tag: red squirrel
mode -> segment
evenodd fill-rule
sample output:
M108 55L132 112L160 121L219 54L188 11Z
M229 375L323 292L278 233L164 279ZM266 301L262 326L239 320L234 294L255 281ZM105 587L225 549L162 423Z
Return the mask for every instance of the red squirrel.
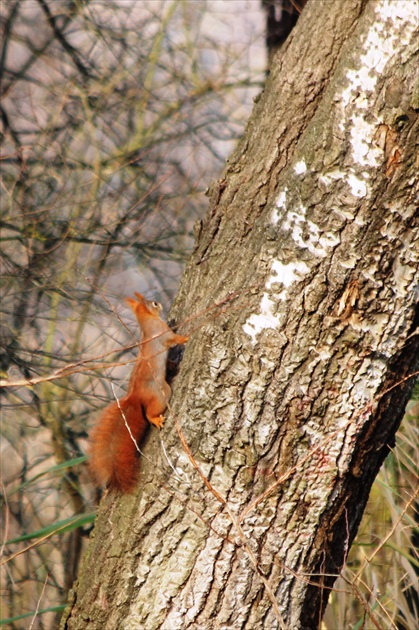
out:
M172 391L165 378L167 357L169 348L178 344L184 344L189 337L176 334L160 317L162 306L154 301L148 301L140 293L135 293L136 299L129 298L125 300L135 314L141 331L141 340L138 357L131 376L127 394L105 408L90 436L90 468L97 483L125 493L134 490L138 475L138 454L137 447L145 433L148 426L147 421L160 429L164 421L164 414Z

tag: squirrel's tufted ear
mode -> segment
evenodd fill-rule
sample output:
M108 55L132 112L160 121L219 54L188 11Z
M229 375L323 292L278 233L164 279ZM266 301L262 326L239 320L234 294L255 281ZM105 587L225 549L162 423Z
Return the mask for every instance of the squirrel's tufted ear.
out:
M144 296L141 294L137 292L134 292L134 294L139 302L144 303L146 301Z

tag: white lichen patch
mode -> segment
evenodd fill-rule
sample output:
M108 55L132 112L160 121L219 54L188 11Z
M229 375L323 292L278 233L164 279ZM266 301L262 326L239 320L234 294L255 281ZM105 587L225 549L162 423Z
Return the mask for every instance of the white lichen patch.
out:
M361 179L354 174L353 173L349 173L347 180L353 196L358 197L366 197L368 189L365 180Z
M275 226L281 217L282 217L286 208L287 187L279 194L274 210L272 214L272 222Z
M300 204L299 212L289 211L283 226L284 231L291 231L292 240L302 249L308 249L314 256L325 258L328 254L328 248L336 245L340 240L338 235L331 232L323 233L315 223L306 218L306 209Z
M280 327L281 323L281 318L280 314L274 314L275 305L275 301L270 298L267 294L264 294L262 298L260 310L260 314L252 314L247 320L243 327L243 331L252 338L252 343L255 344L257 335L266 329L276 329Z
M257 337L263 330L272 329L276 330L280 328L283 315L277 311L278 302L287 300L287 289L294 283L299 281L309 272L309 268L304 262L300 261L293 263L284 264L278 260L273 260L271 267L271 273L265 285L267 290L263 293L260 306L260 312L249 317L243 327L245 334L251 337L254 345ZM281 287L286 287L281 290L277 290Z
M273 272L277 275L269 277L266 287L269 288L275 283L281 283L287 288L296 281L306 274L309 270L308 266L303 262L298 261L295 263L284 264L278 260L274 260L271 267L271 272ZM280 298L285 300L285 297Z
M319 181L325 185L327 187L329 187L334 181L339 180L346 180L346 173L342 171L338 170L334 170L336 171L331 171L327 173L321 174L319 177Z
M326 188L330 188L334 183L336 181L342 181L350 186L351 192L354 197L365 197L368 191L368 189L366 181L369 177L368 173L364 172L360 175L356 175L353 171L345 172L338 170L337 170L321 174L318 179Z
M356 67L346 73L347 84L338 97L340 102L339 113L339 134L345 134L349 141L350 149L348 156L352 161L353 166L348 165L346 172L334 171L319 175L319 181L328 187L336 180L341 180L349 187L351 195L356 198L363 198L368 196L370 192L368 168L380 168L385 160L383 146L376 142L377 131L383 122L381 115L372 107L371 95L376 89L377 83L387 64L393 62L401 49L401 44L407 46L410 42L417 24L419 4L417 0L379 0L374 5L376 16L364 38L360 43L360 54L355 60Z
M306 217L306 208L301 204L297 205L295 210L287 210L286 206L287 196L287 187L279 195L274 209L272 213L271 221L276 226L282 217L284 220L282 228L285 231L291 232L291 236L295 243L302 249L308 249L314 256L326 257L328 253L328 248L334 246L340 242L339 236L331 232L323 233L317 225ZM328 185L334 179L341 178L345 175L339 171L336 171L323 176L323 182ZM305 162L301 161L295 167L296 172L303 173L303 167L306 168ZM355 178L352 183L358 195L361 190L361 182L355 186ZM265 299L265 312L271 312L270 305Z
M363 43L363 53L359 56L358 69L347 71L348 86L341 92L342 119L340 123L340 129L344 132L348 131L352 150L352 158L354 163L364 166L377 167L383 162L383 150L374 146L373 139L378 124L382 122L377 113L372 112L369 95L376 87L377 81L386 66L400 50L400 40L403 44L408 45L417 26L418 4L417 0L382 0L374 5L377 18L372 24ZM387 25L388 20L391 24Z
M338 233L332 232L328 231L330 232L324 232L320 238L319 239L319 245L325 249L329 248L334 247L340 243L340 237Z
M300 160L295 164L294 169L295 173L298 175L304 174L307 170L307 167L305 162L303 161L305 160Z
M368 122L360 115L354 113L349 122L350 141L352 149L352 158L355 163L363 166L378 167L381 163L383 159L383 150L373 144L373 138L376 128L379 123L378 117L373 124Z

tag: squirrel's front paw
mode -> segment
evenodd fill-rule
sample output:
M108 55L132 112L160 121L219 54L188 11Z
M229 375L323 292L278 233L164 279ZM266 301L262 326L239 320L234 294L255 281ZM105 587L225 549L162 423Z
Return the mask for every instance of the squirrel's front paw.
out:
M163 426L165 419L163 415L161 415L149 419L150 424L151 423L155 426L160 430Z

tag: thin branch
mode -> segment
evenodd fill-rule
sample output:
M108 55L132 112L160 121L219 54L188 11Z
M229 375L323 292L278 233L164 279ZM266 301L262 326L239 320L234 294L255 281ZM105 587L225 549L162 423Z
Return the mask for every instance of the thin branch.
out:
M59 41L65 51L67 52L81 74L86 78L92 78L92 74L81 61L77 50L68 42L63 33L58 26L55 18L52 14L48 5L44 0L37 0L44 12L57 40Z

